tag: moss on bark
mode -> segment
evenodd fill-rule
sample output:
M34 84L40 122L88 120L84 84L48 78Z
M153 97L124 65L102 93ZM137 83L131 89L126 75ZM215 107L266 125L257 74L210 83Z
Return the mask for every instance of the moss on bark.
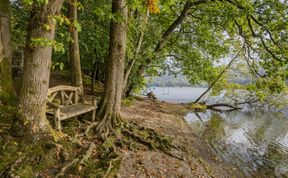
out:
M0 81L1 85L0 99L3 103L8 104L15 104L16 102L16 98L14 89L13 84L11 73L11 65L8 59L9 58L4 58L0 64L0 72L1 78L0 76L1 83Z

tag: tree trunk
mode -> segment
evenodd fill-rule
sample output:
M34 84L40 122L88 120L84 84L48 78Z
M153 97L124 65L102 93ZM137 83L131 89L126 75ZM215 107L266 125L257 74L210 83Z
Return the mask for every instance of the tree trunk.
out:
M11 32L10 11L10 7L9 0L0 0L0 102L3 103L8 104L12 104L15 98L15 91L13 85L12 74L11 65L12 59Z
M94 93L94 88L96 77L98 70L98 64L97 66L98 62L94 62L94 63L93 67L94 65L93 69L94 67L93 72L91 86L91 95L95 94Z
M30 43L36 40L41 40L50 42L54 40L55 34L55 24L51 18L53 16L59 13L64 0L50 0L47 4L39 6L39 5L34 4L30 13L30 21L28 26L27 41L26 40L25 55L23 77L22 87L20 92L19 111L19 115L22 126L29 132L34 133L47 133L51 131L51 127L46 117L46 109L47 95L49 84L50 69L51 65L52 49L51 45L36 44ZM52 28L48 30L44 26L45 24Z
M144 36L144 30L141 30L138 38L137 45L137 46L134 52L133 58L129 63L126 71L124 75L123 86L123 96L125 96L125 92L127 89L127 85L130 74L138 57L138 55L140 52ZM149 9L147 6L145 17L144 15L144 19L143 26L145 26L147 24L149 16Z
M109 130L113 132L113 127L115 127L119 121L119 116L121 107L121 103L123 87L124 68L125 60L126 45L127 31L127 23L128 13L127 4L126 0L112 0L112 13L122 15L122 21L111 21L110 32L109 57L107 65L107 76L105 84L105 89L103 98L99 105L100 107L98 114L98 118L102 119L96 129L99 133L104 138L109 134Z
M78 31L75 25L76 25L77 21L77 0L69 0L69 12L68 16L71 22L69 29L72 39L72 40L69 44L69 53L71 65L72 77L72 85L75 86L80 87L81 89L82 94L83 92L83 86L82 77L81 66L80 55L79 46Z

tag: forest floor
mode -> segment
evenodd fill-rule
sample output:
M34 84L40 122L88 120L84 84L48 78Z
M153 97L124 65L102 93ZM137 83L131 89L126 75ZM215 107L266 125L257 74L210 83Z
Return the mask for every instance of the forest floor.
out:
M201 138L192 132L192 128L184 121L184 115L189 111L185 105L167 103L149 100L145 98L135 97L136 98L124 99L121 114L124 121L140 128L137 133L145 135L147 139L151 137L151 133L156 138L156 142L150 145L144 144L136 138L122 135L120 140L116 139L112 136L103 143L96 135L92 128L87 135L82 135L86 129L94 123L89 122L91 116L90 114L74 119L72 118L62 122L63 130L60 137L51 136L55 139L47 138L27 137L14 134L13 127L16 117L15 113L15 108L0 106L0 177L93 177L146 178L200 177L198 178L207 177L244 177L242 173L235 167L225 163L216 155L210 150L208 144ZM52 82L56 85L66 83L58 82L52 78ZM161 142L165 145L171 145L166 147L162 147ZM90 96L86 96L88 100Z

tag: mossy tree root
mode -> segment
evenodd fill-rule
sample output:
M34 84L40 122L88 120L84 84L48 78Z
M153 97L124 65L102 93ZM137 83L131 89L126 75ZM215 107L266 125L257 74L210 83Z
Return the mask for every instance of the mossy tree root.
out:
M113 116L112 116L109 114L105 114L103 118L96 127L96 131L99 135L102 140L106 140L111 132L114 136L118 137L117 133L116 133L114 128L115 128L120 125L121 125L122 121L121 117L119 115Z
M93 153L94 148L95 150L96 145L92 142L91 142L87 150L81 157L83 158L79 159L81 158L75 158L64 166L65 167L62 167L59 173L57 173L55 177L57 178L65 175L65 172L71 167L77 163L80 165L83 165L90 157Z
M122 134L123 134L134 139L136 141L147 146L150 149L156 150L154 149L156 149L153 143L150 141L138 135L133 132L130 131L126 129L122 129Z
M165 154L180 160L184 160L182 156L175 155L171 153L172 148L173 149L177 149L177 148L174 144L173 146L171 139L163 135L157 133L152 129L139 126L137 124L133 123L125 123L121 129L121 133L131 138L137 142L146 146L150 149L155 150L157 149L161 151Z
M109 177L107 176L114 174L112 173L117 173L118 168L119 169L121 161L121 157L122 158L118 152L115 145L116 145L116 141L114 135L112 138L111 136L106 139L106 140L101 146L100 162L103 166L104 170L103 177Z

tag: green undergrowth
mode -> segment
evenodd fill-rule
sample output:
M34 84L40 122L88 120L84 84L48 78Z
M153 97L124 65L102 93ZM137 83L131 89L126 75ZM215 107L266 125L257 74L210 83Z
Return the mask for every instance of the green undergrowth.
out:
M50 138L41 138L41 140L34 140L34 138L28 137L15 138L6 134L5 138L1 137L0 142L1 147L0 150L0 177L12 177L16 176L25 177L35 177L39 176L46 177L53 177L59 173L63 167L75 159L81 160L87 149L87 147L81 147L65 139L57 143L56 143ZM113 175L117 173L121 160L119 155L114 151L113 147L106 146L105 144L98 144L90 158L82 164L78 162L67 169L62 177L70 176L75 177L79 176L80 177L86 176L95 177L102 177L109 171L109 175Z
M0 104L0 122L3 123L3 122L8 123L6 122L11 123L11 120L14 116L15 118L16 109L15 107L3 105L1 106Z
M29 177L34 176L38 173L42 172L45 169L52 167L57 161L57 154L56 147L51 143L50 139L43 138L40 140L35 140L31 137L26 137L16 138L6 135L0 139L0 146L1 144L0 153L0 177L9 177L14 176L21 175L21 177Z
M203 112L207 110L207 105L203 103L190 103L188 107L190 107L188 108L195 112Z
M122 100L122 105L128 107L132 106L134 102L134 98L132 97L128 97Z

